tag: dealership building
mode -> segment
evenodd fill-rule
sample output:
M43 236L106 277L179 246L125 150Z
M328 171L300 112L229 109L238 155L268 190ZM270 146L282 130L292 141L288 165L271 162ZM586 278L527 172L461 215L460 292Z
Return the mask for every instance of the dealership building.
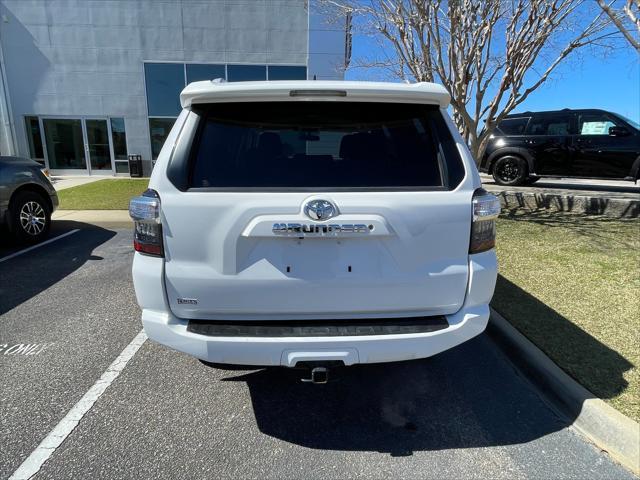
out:
M313 1L299 0L0 0L0 154L24 156L39 161L55 175L129 175L128 155L142 156L144 173L148 174L180 110L179 93L189 82L216 79L235 81L303 79L342 79L350 58L350 18L322 11Z

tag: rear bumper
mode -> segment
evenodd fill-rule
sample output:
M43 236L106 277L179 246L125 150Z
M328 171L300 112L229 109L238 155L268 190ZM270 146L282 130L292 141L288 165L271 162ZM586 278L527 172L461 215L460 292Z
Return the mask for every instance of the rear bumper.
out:
M372 363L389 362L429 357L460 344L479 334L485 329L489 316L488 304L462 310L448 318L450 327L436 332L419 334L339 337L213 337L187 332L187 322L176 319L170 314L145 310L142 316L145 331L150 339L209 362L246 365L283 366L293 367L298 361L324 361L335 360L342 361L347 365L359 363Z
M465 342L485 330L489 317L489 302L493 294L497 273L497 264L494 250L469 256L469 278L464 305L457 313L446 316L449 326L437 331L424 333L322 337L214 337L188 331L188 321L175 317L168 308L163 284L162 260L136 254L133 270L138 301L143 308L142 319L145 331L149 338L159 343L209 362L244 365L283 366L293 367L299 361L322 361L337 360L349 365L360 363L380 363L429 357Z

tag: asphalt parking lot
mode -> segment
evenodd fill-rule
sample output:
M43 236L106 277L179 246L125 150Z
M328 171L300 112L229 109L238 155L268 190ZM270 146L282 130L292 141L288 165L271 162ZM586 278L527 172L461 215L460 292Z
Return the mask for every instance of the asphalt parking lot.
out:
M210 368L192 358L146 341L57 449L47 452L47 460L34 478L334 478L339 477L506 478L635 478L568 426L569 422L552 412L525 379L521 378L488 336L483 335L457 348L426 360L343 369L329 385L301 384L299 372L280 369L233 371ZM58 221L51 236L66 235L50 243L12 257L20 248L0 241L0 422L3 439L0 451L0 478L10 477L102 375L142 329L129 272L133 254L129 229L108 229Z

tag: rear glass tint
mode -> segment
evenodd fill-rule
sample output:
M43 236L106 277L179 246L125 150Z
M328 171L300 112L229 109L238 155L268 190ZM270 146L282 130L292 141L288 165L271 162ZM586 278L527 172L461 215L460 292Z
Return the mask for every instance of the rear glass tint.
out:
M498 130L502 133L506 135L523 135L525 131L527 124L529 120L529 117L523 117L519 118L511 118L502 120L498 126Z
M556 136L569 135L572 116L571 114L564 114L546 115L544 114L535 116L528 126L528 134L533 135L541 135Z
M200 106L202 118L191 157L190 188L313 189L374 189L397 188L408 189L453 188L463 179L464 171L456 146L437 106L399 104L331 102L265 102L261 103L225 103Z

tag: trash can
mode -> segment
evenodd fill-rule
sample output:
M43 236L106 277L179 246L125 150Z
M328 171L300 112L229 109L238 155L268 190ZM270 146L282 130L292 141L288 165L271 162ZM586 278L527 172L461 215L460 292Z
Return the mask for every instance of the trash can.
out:
M142 157L138 153L133 155L128 155L129 171L131 177L142 177L143 174L142 169Z

